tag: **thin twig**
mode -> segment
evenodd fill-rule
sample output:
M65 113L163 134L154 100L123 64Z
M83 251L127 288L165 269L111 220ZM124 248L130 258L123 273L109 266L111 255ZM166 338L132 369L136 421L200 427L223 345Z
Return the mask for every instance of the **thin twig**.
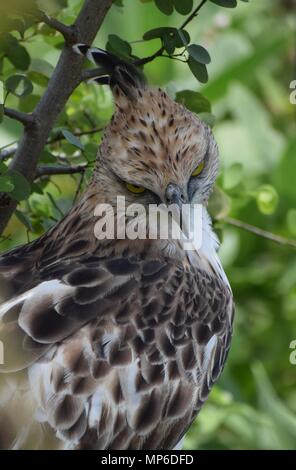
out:
M76 200L77 200L82 187L85 175L85 172L82 172L80 175L79 182L77 186L73 200L73 205L75 204Z
M70 166L38 166L37 169L36 174L36 178L38 178L42 176L59 175L63 175L80 173L84 173L85 169L87 168L87 164L80 164L82 165Z
M6 241L12 241L11 234L10 234L6 236L4 235L0 235L0 244L4 243Z
M149 56L142 59L140 59L134 62L134 65L139 66L144 65L152 61L156 58L159 57L163 57L163 53L165 49L163 45L160 49L159 49L153 54ZM181 30L185 28L198 14L203 5L205 4L207 0L202 0L201 2L188 17L182 24L179 28Z
M17 145L14 145L9 148L3 149L0 150L0 162L4 161L11 157L16 151L17 149Z
M52 204L59 213L61 217L64 217L64 213L63 212L56 202L52 195L50 194L52 193L46 192L46 194L48 198Z
M198 13L202 7L206 2L208 0L202 0L201 2L194 10L191 14L183 23L180 27L180 29L184 29L198 14Z
M17 144L18 140L18 139L15 140L1 147L0 152L5 149L8 149L6 148L13 146L11 145Z
M96 122L90 114L85 110L83 110L83 114L85 118L90 124L92 128L95 128L96 126Z
M152 61L156 58L159 57L161 57L164 51L165 50L163 46L159 49L153 54L147 57L134 61L134 65L139 66L144 65Z
M103 131L105 129L101 127L97 127L97 128L90 129L86 131L82 131L74 132L73 133L74 136L79 137L87 135L92 135ZM48 140L47 143L48 144L54 143L59 141L61 140L65 140L65 138L63 134L62 133L58 133L56 136L51 139Z
M33 114L24 113L20 111L5 107L4 108L4 115L5 115L10 118L18 121L24 125L25 126L30 126L34 124L35 120Z
M296 240L288 239L284 237L277 235L249 224L233 218L227 217L221 221L228 224L239 228L264 238L282 245L288 246L296 249Z
M84 136L87 135L92 135L103 131L104 129L104 127L99 127L95 128L85 131L74 132L73 134L78 137Z
M184 63L188 62L185 60L183 60L179 58L176 56L174 56L162 54L162 56L160 57L168 58L172 60L176 60Z
M9 159L17 150L17 145L12 145L8 148L2 147L2 149L0 149L0 162ZM85 131L73 132L73 135L79 137L87 135L92 135L103 131L105 129L102 127L98 127L96 128L90 129ZM64 135L60 132L58 135L47 141L47 144L51 144L65 139Z

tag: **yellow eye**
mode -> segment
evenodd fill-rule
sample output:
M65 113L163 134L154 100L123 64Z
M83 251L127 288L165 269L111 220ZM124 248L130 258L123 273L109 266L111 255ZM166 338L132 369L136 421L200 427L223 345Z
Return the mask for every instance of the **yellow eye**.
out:
M201 162L193 172L191 176L198 176L202 171L204 167L204 162Z
M143 193L145 190L145 188L139 186L133 185L129 183L126 183L126 186L129 191L133 193L138 194Z

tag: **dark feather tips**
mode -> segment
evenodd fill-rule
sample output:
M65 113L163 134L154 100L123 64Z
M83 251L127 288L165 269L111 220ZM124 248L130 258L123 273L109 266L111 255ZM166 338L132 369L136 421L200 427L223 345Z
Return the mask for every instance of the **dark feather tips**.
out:
M118 57L114 54L103 50L99 48L91 47L85 44L77 44L73 46L73 50L77 53L85 56L99 67L103 67L102 74L91 80L101 84L108 84L112 88L117 84L126 95L133 95L133 89L145 87L145 79L142 73L132 64Z

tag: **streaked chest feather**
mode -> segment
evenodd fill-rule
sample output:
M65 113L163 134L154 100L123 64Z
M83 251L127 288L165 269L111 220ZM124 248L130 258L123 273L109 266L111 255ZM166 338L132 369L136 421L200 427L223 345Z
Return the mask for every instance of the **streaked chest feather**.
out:
M150 297L138 312L130 304L127 319L120 323L112 315L107 319L94 321L87 325L30 368L30 379L39 407L38 415L44 417L57 432L57 437L63 440L68 447L121 448L149 448L153 439L157 446L165 448L164 436L176 432L175 444L178 439L178 423L190 423L206 399L213 383L222 369L229 346L230 334L225 334L229 327L229 300L221 288L220 292L209 275L204 275L203 282L199 282L197 290L192 273L183 285L175 283L173 296L171 285L164 289L167 303L165 311ZM200 272L196 272L196 276L200 278Z

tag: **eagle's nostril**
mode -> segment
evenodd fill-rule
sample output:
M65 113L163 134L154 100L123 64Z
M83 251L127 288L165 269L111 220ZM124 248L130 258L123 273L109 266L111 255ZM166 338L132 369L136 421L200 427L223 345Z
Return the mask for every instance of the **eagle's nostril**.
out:
M165 196L165 200L166 204L170 205L171 204L176 204L180 206L186 202L187 198L183 191L178 185L174 183L170 183L167 187L166 189Z

